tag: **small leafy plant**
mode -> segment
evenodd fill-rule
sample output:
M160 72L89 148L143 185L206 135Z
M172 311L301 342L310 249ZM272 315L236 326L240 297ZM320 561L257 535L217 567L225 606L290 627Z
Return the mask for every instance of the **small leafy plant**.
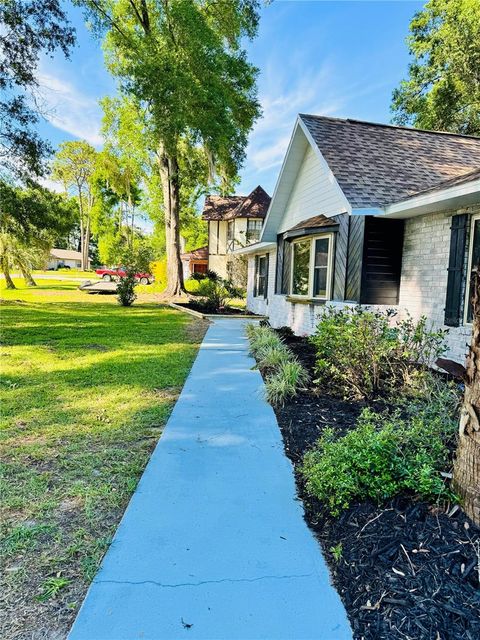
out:
M57 596L61 590L70 584L70 580L63 578L58 574L54 577L47 578L43 584L41 593L37 597L38 601L43 602L48 600Z
M122 306L128 307L132 305L135 300L137 296L135 292L136 281L133 270L128 270L125 276L120 278L117 287L117 298L119 302Z
M298 392L308 381L309 377L306 371L298 361L292 357L290 361L282 362L274 372L268 376L265 383L267 400L272 404L276 406L280 406L284 404L285 400L295 396Z
M355 428L342 437L337 437L333 429L326 429L314 448L305 455L302 469L308 492L322 501L333 515L337 515L356 501L371 499L379 503L403 491L411 492L428 499L440 496L451 497L440 474L448 466L449 449L455 438L457 422L454 409L456 405L456 392L451 386L443 383L444 389L436 398L424 399L401 405L391 413L376 414L369 409L364 409Z

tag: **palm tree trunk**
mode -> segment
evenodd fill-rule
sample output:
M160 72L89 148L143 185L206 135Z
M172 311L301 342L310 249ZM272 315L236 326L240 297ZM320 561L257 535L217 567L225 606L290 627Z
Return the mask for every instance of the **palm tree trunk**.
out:
M3 255L1 259L1 269L4 275L7 289L16 289L16 287L11 277L9 268L8 259L6 255Z
M30 270L25 264L21 263L19 263L19 267L26 285L26 286L31 287L37 286L37 285L33 278Z
M454 466L453 481L454 489L460 498L465 512L476 524L480 526L480 267L473 271L473 297L472 301L473 313L473 327L471 344L467 358L465 378L465 391L460 421L459 440Z
M185 293L183 278L183 273L180 256L180 237L179 210L180 206L179 185L179 169L177 159L168 155L162 148L159 153L159 168L162 185L165 214L166 246L167 268L167 286L163 294L166 297L177 297Z

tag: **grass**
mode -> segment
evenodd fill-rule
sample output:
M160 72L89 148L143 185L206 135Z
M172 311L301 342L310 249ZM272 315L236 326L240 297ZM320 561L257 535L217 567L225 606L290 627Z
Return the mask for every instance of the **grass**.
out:
M2 364L1 379L2 514L0 544L5 570L0 607L5 617L2 638L37 637L63 637L76 612L167 419L193 361L206 326L195 319L150 301L154 296L140 295L133 308L120 308L114 296L92 296L78 290L74 282L40 280L37 287L28 290L18 278L16 291L1 289Z
M44 275L53 276L58 275L62 277L83 278L90 279L98 277L94 269L87 271L83 271L79 269L61 269L56 271L54 270L33 270L33 276L38 275Z

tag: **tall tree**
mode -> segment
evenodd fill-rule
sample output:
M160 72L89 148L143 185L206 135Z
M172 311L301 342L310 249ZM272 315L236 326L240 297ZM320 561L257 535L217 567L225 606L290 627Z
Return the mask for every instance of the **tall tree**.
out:
M442 130L475 135L480 135L480 2L476 0L428 0L423 10L417 13L411 21L408 43L413 60L409 67L409 78L401 82L399 87L393 91L392 110L394 114L393 121L401 125L413 125L420 128Z
M63 184L66 192L76 197L78 204L80 231L81 269L88 269L89 261L89 250L92 220L92 213L95 202L94 179L98 154L90 144L84 141L71 141L60 144L53 163L52 177Z
M144 114L155 152L156 166L162 184L168 270L167 296L175 296L183 292L183 279L180 258L180 193L183 177L181 165L182 144L192 149L201 147L209 161L210 170L231 180L236 174L244 159L248 133L260 112L256 91L257 70L248 62L241 45L242 37L254 38L258 23L258 0L231 0L224 2L200 0L76 0L87 7L95 24L105 35L106 64L118 81L120 93L134 99L136 107Z
M42 176L45 169L45 158L51 150L49 145L34 131L39 119L38 101L34 99L39 86L37 70L41 54L52 55L58 48L67 56L75 41L75 32L68 22L60 0L1 0L0 5L0 112L0 179L6 179Z

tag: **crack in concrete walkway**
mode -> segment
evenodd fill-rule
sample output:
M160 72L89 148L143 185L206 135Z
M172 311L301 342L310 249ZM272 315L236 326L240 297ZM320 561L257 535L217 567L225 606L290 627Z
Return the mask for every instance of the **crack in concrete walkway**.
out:
M284 453L282 440L273 410L262 398L263 382L248 352L243 319L218 320L209 328L190 373L161 438L147 466L70 633L69 640L180 640L346 640L352 637L343 606L331 583L320 548L304 521L302 507L296 495L293 470Z

